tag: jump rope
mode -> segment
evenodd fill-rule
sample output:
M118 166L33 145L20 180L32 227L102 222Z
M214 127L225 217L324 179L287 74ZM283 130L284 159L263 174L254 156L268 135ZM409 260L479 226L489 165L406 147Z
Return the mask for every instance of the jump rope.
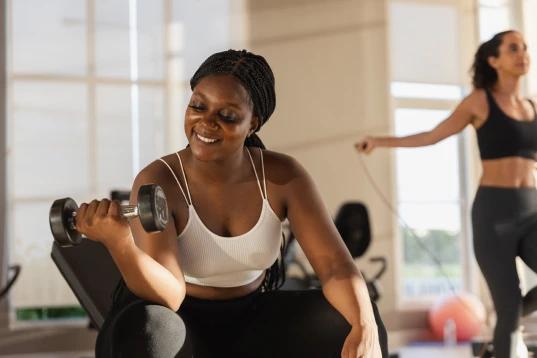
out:
M363 158L363 154L359 153L359 158L363 171L374 190L383 203L396 218L403 227L411 236L415 240L418 245L429 257L434 263L438 271L448 284L449 289L453 296L460 300L463 306L468 312L472 313L473 311L470 306L459 297L451 280L444 270L442 262L424 243L414 232L402 217L398 211L386 197L376 183L371 174ZM479 358L483 358L487 350L488 343L484 342L478 356Z

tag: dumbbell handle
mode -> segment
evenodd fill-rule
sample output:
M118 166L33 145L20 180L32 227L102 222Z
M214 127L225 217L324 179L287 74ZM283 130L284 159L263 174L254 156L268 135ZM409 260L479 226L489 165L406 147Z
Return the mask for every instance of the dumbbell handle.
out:
M121 215L126 218L130 218L137 217L139 213L137 205L122 205L120 206L121 210ZM71 227L71 229L75 229L75 219L77 215L76 211L73 211L71 215L72 215L73 220L69 223Z
M122 205L121 208L121 214L126 218L130 218L138 216L139 212L138 211L138 206L136 205Z

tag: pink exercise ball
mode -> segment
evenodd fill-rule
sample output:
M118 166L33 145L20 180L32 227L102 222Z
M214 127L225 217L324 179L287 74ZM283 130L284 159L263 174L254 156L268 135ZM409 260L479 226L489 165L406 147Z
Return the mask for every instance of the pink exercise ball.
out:
M436 339L443 339L445 323L451 318L455 324L457 341L467 341L479 334L486 317L486 312L484 307L480 300L473 295L466 293L459 293L459 294L444 297L438 300L431 308L428 316L431 329L433 334Z

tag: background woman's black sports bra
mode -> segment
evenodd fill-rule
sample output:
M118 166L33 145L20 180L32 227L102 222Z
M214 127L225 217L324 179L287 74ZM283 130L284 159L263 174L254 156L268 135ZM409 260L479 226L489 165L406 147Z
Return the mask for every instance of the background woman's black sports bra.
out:
M499 107L490 91L486 90L487 101L489 108L489 114L487 119L483 125L476 130L481 159L485 160L490 159L495 159L514 156L537 160L537 112L534 104L530 99L529 101L533 109L534 117L532 121L522 121L514 119L505 114Z

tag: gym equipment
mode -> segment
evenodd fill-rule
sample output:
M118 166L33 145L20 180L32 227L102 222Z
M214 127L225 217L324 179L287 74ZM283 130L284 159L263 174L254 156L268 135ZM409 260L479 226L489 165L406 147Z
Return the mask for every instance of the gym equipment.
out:
M128 204L130 197L130 191L128 190L112 190L110 193L110 199L116 201L120 202L120 204Z
M446 296L436 302L431 308L428 315L430 327L435 338L442 340L444 333L444 329L448 320L452 320L455 326L457 341L468 341L480 333L481 327L485 323L486 314L484 306L477 297L466 293L458 293L460 294Z
M12 272L11 277L8 278L7 282L4 287L0 288L0 299L1 299L6 296L9 291L17 279L19 275L21 270L21 266L17 264L13 264L15 265L10 265L8 268L8 272Z
M339 209L334 222L337 229L353 257L362 257L371 243L371 233L369 215L366 207L364 204L357 202L346 202Z
M369 217L367 209L363 203L357 202L346 202L340 208L334 220L335 225L350 253L353 258L357 258L363 256L371 242L371 234ZM301 262L297 260L295 246L294 237L291 231L286 247L284 259L288 268L292 264L299 268L302 272L304 276L303 278L288 277L282 288L291 290L296 289L321 288L319 281L315 275L311 275ZM386 270L387 264L385 257L373 257L368 260L373 263L379 263L381 267L373 277L369 279L362 273L366 282L371 300L375 302L381 298L380 287L378 281Z
M83 239L79 245L62 247L60 243L56 241L52 244L51 258L68 284L80 303L87 313L90 320L90 327L100 330L108 313L112 307L114 293L121 279L121 275L111 256L105 246L98 242ZM124 202L128 202L130 191L115 190L110 193L110 199Z
M52 259L82 306L88 314L92 327L100 330L105 319L112 306L114 290L121 278L119 271L107 249L101 243L89 240L83 240L79 245L72 247L62 247L59 242L53 242L51 254Z
M138 205L121 205L121 213L123 217L130 218L139 217L142 225L147 232L161 231L165 228L168 221L168 216L167 201L164 193L161 187L155 184L148 184L140 187L138 194ZM49 212L49 222L52 233L56 242L63 247L70 247L78 245L82 242L83 237L75 228L76 213L78 206L74 200L70 198L62 198L54 201Z
M359 202L346 202L339 209L334 222L344 242L353 258L358 258L364 255L371 243L371 236L370 221L367 208L365 205ZM387 266L387 262L385 257L371 257L368 262L380 264L380 269L373 277L369 278L362 272L372 301L377 302L380 298L381 291L379 281L380 277L385 273Z

